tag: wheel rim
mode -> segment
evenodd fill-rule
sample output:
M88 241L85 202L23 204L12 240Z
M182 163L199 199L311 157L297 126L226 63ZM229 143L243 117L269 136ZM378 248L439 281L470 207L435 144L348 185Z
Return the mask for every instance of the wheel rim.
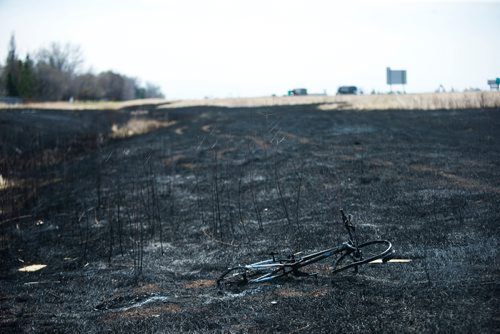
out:
M386 256L390 253L392 246L390 242L385 240L377 240L364 243L358 246L357 250L354 250L350 252L343 253L333 264L333 273L348 269L349 268L353 268L357 269L358 266Z

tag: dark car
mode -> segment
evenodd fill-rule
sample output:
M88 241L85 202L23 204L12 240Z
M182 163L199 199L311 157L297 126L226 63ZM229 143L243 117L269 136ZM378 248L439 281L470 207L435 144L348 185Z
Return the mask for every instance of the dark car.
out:
M356 94L358 93L358 90L356 86L342 86L338 88L337 95Z
M288 95L291 96L297 96L304 95L308 95L307 90L308 89L302 88L295 88L297 89L290 90L288 91Z

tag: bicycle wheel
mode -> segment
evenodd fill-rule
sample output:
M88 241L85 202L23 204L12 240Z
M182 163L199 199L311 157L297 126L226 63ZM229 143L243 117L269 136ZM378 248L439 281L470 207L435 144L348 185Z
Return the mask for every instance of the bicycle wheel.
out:
M220 276L217 280L217 284L218 286L227 285L243 285L247 283L248 283L247 269L244 267L235 267L229 269Z
M358 248L346 251L333 263L333 267L332 274L351 268L353 268L357 271L358 266L368 263L377 259L383 258L389 254L392 248L392 244L386 240L374 240L362 244L357 247Z
M258 281L262 278L272 276L273 272L272 270L264 269L258 269L242 266L238 267L230 268L217 279L217 286L239 286L247 284L253 282Z
M290 274L292 270L288 270L283 266L274 266L267 268L253 268L249 265L250 266L243 266L231 268L229 269L218 278L216 282L219 287L224 286L240 286L245 285L249 283L261 283L265 282Z

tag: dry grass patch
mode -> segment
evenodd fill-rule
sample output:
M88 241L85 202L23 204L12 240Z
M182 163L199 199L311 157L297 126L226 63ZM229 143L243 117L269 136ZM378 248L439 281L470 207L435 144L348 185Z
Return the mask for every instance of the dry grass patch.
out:
M386 160L376 159L374 159L370 161L370 165L374 167L391 167L395 164L393 162Z
M186 158L186 156L182 154L179 154L163 159L163 163L167 166L170 166L175 164L182 159Z
M165 313L179 313L182 309L180 305L172 303L168 304L143 308L137 308L131 309L124 311L118 312L114 312L108 315L104 320L106 322L122 321L125 319L142 319L149 318L158 317Z
M327 295L330 290L329 289L325 287L326 288L322 288L312 291L311 295L316 298L322 297L326 295Z
M500 193L500 188L493 186L488 185L476 180L459 176L450 173L442 172L441 171L440 175L446 178L454 183L459 186L470 189L477 190L485 192Z
M317 104L320 110L418 110L463 109L500 108L500 92L454 92L452 93L430 93L412 94L356 95L326 96L286 96L243 98L211 99L199 100L185 100L173 101L167 104L159 106L160 109L164 109L201 106L224 107L259 107L305 105Z
M147 105L155 105L162 109L202 106L223 107L260 107L306 105L317 104L320 110L426 110L453 109L467 109L500 108L500 92L490 91L483 92L464 92L408 94L356 95L326 96L274 96L243 98L226 98L195 100L179 100L169 101L162 99L155 99L133 100L121 102L107 101L98 102L92 101L60 102L42 102L36 103L10 104L0 103L0 109L39 109L62 110L119 110L124 108L139 107Z
M14 186L14 182L10 181L2 176L1 174L0 176L0 190L8 189L9 188L13 186Z
M347 155L341 154L343 155L339 155L338 158L343 161L355 161L360 160L359 158L354 155Z
M167 101L163 99L139 99L137 100L132 100L119 102L117 101L76 101L71 103L67 101L45 102L39 102L15 104L0 103L0 109L35 109L58 110L117 110L125 108L138 107L146 105L164 105Z
M226 148L219 150L216 152L218 161L219 160L223 160L226 153L230 152L234 152L238 149L234 147L231 148Z
M201 127L202 131L207 132L207 133L211 131L212 127L212 125L205 125Z
M160 292L161 288L157 285L159 284L150 283L139 287L133 290L136 295L154 294L152 293L155 293Z
M309 296L316 298L318 298L324 296L328 293L328 289L326 288L320 288L312 291L307 292L299 291L292 289L287 289L279 290L277 293L278 296L285 298L299 298Z
M282 289L284 290L279 290L277 293L278 296L286 298L301 297L302 297L306 294L303 292L291 289Z
M289 132L281 131L279 133L289 139L292 139L297 141L302 144L310 144L311 142L312 141L308 138L299 136Z
M423 165L415 164L410 166L411 170L419 172L427 172L442 176L458 186L469 189L488 192L496 193L500 193L500 188L486 184L477 180L460 176L445 172L435 167Z
M194 163L184 163L180 165L185 168L190 170L194 170L196 166Z
M204 279L200 279L200 280L191 281L185 284L184 287L187 289L196 289L207 288L215 286L216 284L215 280Z
M282 97L271 97L232 98L209 99L199 100L185 100L173 101L168 104L163 105L158 108L162 109L166 109L187 107L200 106L225 107L260 107L267 106L290 105L303 105L323 103L327 103L332 97L324 96L304 96Z
M341 109L364 110L436 110L469 109L500 108L500 92L464 92L462 93L437 93L415 94L393 95L377 95L355 96L337 96L335 101L328 102L319 106L319 110L336 110ZM345 104L338 104L341 100Z
M253 141L260 149L265 150L266 150L270 148L270 144L266 141L262 139L255 136L246 136L246 138Z
M180 127L175 129L175 133L178 135L183 135L185 131L188 128L186 127Z
M125 125L121 126L114 124L111 129L112 134L111 135L112 138L125 138L138 135L145 134L158 129L163 128L169 127L177 123L174 121L161 121L145 119L130 119Z

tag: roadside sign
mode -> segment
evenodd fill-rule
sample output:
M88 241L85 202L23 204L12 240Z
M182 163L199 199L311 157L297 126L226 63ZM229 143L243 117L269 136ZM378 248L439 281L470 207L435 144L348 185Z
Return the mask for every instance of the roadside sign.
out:
M489 85L491 90L499 90L500 82L500 78L496 78L495 80L487 80L488 85Z
M406 70L392 70L388 67L386 68L387 76L387 84L391 85L394 84L407 84L407 77Z

